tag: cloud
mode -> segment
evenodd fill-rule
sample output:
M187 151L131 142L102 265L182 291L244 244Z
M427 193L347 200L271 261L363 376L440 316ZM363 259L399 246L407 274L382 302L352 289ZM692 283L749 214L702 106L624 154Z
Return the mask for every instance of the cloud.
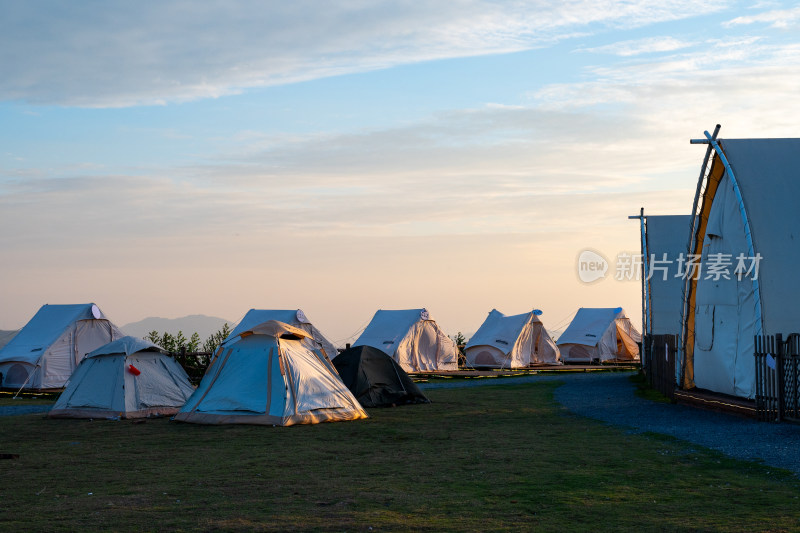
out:
M576 52L586 52L604 54L610 54L625 57L656 53L670 52L694 46L697 43L687 42L671 37L654 37L640 40L632 40L617 42L612 44L590 48L577 49Z
M535 236L541 242L585 233L587 216L595 229L611 226L640 207L635 197L652 188L656 177L685 167L688 161L679 157L662 158L660 145L638 146L637 139L644 133L637 121L585 113L489 107L483 109L444 113L413 125L354 134L296 137L283 142L247 135L251 144L239 152L219 154L193 166L163 169L138 176L118 174L91 175L76 166L68 177L52 178L46 172L0 181L0 227L19 229L0 233L0 248L23 254L60 251L106 255L105 261L123 264L141 255L175 261L246 245L262 251L303 239L337 242L344 251L350 240L424 238L449 236L514 234ZM693 187L691 174L684 186Z
M769 27L781 30L792 30L800 27L800 6L792 9L774 10L767 11L754 15L737 17L724 23L723 26L728 27L732 27L742 25L751 25L760 23L765 24Z
M260 2L253 0L210 0L200 4L185 0L139 3L90 1L66 3L53 0L38 2L7 2L0 4L0 100L21 100L32 104L107 107L189 101L238 93L247 89L391 67L402 64L448 58L511 52L544 46L575 35L607 28L629 28L704 14L724 8L724 3L694 2L687 0L628 2L614 0L559 3L510 3L487 0L461 0L443 3L381 1L338 4L305 1L285 2Z
M589 113L593 110L607 110L641 118L641 126L652 140L653 134L666 139L671 135L687 138L690 128L697 128L695 136L719 122L723 124L723 135L742 137L773 136L796 136L797 130L794 118L800 111L800 103L796 97L796 89L800 84L800 44L770 42L758 36L708 41L702 48L682 53L593 68L587 76L591 81L568 84L551 84L531 94L531 103L544 109Z

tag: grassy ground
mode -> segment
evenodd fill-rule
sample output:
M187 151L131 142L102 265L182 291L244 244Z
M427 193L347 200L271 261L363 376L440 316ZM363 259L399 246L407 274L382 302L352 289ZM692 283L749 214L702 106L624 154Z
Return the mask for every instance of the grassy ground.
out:
M45 399L23 398L14 399L8 398L0 398L0 406L10 406L33 405L50 405L54 404L54 399Z
M0 460L0 530L163 530L168 529L377 531L382 530L516 530L538 528L550 531L787 531L800 529L800 483L787 473L755 464L729 460L716 453L656 435L636 435L571 415L552 401L552 382L525 385L427 391L434 404L370 410L370 420L285 428L232 426L220 427L172 423L162 418L138 424L128 421L47 420L38 415L0 418L0 453L20 454L18 459Z
M647 400L664 403L672 403L670 399L648 385L646 377L641 373L638 372L630 376L629 380L636 386L635 394L640 397Z
M44 405L53 404L57 398L57 395L51 395L40 397L26 397L20 396L14 399L12 395L0 395L0 406L38 405Z

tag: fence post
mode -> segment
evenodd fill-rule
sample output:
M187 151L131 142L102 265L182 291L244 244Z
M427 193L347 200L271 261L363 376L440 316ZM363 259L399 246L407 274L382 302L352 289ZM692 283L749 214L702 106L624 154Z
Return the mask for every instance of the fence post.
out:
M777 389L777 399L778 403L777 408L777 421L779 422L783 421L784 415L784 359L783 361L784 346L782 334L776 334L776 353Z
M762 421L762 413L761 398L762 392L760 355L762 351L761 344L762 338L756 334L754 337L754 363L755 385L756 390L755 394L756 412L759 420Z
M791 371L792 384L791 388L792 392L792 417L796 419L800 414L800 406L798 403L800 400L800 391L798 391L798 369L797 365L798 359L797 357L798 353L798 338L796 334L794 334L789 337L791 341L790 346L790 350L788 354L789 360L789 364Z
M668 375L666 381L668 385L669 394L667 395L674 403L675 397L675 387L676 389L675 374L676 354L678 346L678 335L672 335L669 337L670 341L670 351L667 358L667 369Z

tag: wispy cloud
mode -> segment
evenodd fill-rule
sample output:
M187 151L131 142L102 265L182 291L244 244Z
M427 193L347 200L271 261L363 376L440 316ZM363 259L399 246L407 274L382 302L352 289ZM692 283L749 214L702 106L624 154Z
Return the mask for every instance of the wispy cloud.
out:
M790 30L800 28L800 6L792 9L770 10L754 15L737 17L722 24L726 27L731 27L741 25L746 25L763 24L776 29L783 30Z
M165 103L220 97L252 88L391 67L395 65L439 59L510 52L539 47L581 33L600 31L604 28L626 28L694 16L723 8L725 3L682 0L636 2L579 0L565 3L510 3L487 0L464 0L442 3L380 1L342 4L310 2L259 2L252 0L221 0L199 3L180 0L153 3L91 2L67 3L52 0L40 2L7 2L0 4L0 100L22 100L30 103L84 106L122 106Z
M697 43L684 41L671 37L654 37L645 39L624 41L598 47L577 49L576 52L586 52L615 55L625 57L656 53L671 52L693 46Z

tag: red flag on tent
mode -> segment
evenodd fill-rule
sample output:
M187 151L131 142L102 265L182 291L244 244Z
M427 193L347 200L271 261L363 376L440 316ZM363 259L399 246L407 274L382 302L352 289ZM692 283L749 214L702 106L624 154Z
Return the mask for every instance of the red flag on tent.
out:
M129 364L128 371L134 375L140 375L141 372L135 367L131 364Z

